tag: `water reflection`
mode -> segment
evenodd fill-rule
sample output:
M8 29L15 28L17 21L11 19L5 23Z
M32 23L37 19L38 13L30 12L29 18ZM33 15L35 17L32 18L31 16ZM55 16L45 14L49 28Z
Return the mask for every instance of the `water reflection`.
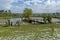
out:
M14 23L12 24L15 25L18 20L21 24L22 22L22 18L12 18L14 19L10 19L10 22Z
M10 21L11 23L12 21L13 25L17 23L15 22L19 21L21 24L23 22L22 19L23 18L14 18L10 19ZM54 18L52 18L52 22L55 23L60 23L60 19ZM3 19L4 20L0 20L0 24L5 24L7 20ZM39 19L40 19L40 18L39 17Z
M59 23L60 21L60 19L54 18L52 18L52 22Z

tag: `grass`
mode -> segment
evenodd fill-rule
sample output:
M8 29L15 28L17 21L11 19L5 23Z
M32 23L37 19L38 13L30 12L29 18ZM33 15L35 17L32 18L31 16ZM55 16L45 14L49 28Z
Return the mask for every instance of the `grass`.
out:
M38 40L40 37L41 35L44 36L44 35L49 35L49 34L46 34L46 30L47 32L51 32L51 29L52 27L59 28L60 26L59 24L54 24L53 22L52 24L36 24L36 25L33 25L33 24L26 24L26 25L21 25L21 26L9 26L9 27L2 27L2 26L0 26L0 38L1 38L0 40L4 40L5 38L6 40L18 40L19 39L19 40L23 40L24 39L24 40ZM41 34L42 31L42 34ZM2 37L2 38L1 37ZM10 39L11 38L11 39ZM45 39L44 39L45 40ZM47 39L46 39L47 40Z
M18 27L19 26L14 26L10 27L12 26L6 27L4 27L0 26L0 36L8 36L12 34L17 34L15 33L19 34L22 34L32 32L30 33L34 32L38 32L47 30L51 30L51 27L55 27L59 25L53 24L38 24L34 25L32 24L28 24L26 25L22 25Z

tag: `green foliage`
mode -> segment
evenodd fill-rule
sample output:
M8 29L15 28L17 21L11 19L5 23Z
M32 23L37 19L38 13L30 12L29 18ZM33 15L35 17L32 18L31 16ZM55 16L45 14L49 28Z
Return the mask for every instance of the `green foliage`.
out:
M12 17L13 15L11 12L11 10L0 10L0 17Z
M5 10L0 10L0 13L3 13L4 11Z
M32 14L32 9L26 8L25 7L23 17L28 18L29 20L29 18Z
M20 26L20 22L21 21L17 20L16 25L19 26Z
M47 14L44 14L42 15L44 23L46 24L47 22Z
M51 15L48 15L47 17L48 23L51 23L52 18Z
M8 20L8 26L10 26L10 20Z
M56 27L57 26L57 29L59 29L60 28L60 24L58 25L58 24L42 24L41 25L39 24L39 25L32 25L33 24L21 25L19 28L18 26L13 26L11 27L10 25L9 27L2 27L0 26L0 29L2 31L3 30L3 32L0 32L0 36L5 37L7 36L7 39L9 36L14 36L15 37L15 35L18 35L19 38L19 34L21 36L21 34L25 36L27 33L32 33L33 32L33 33L36 33L36 34L39 33L40 34L41 32L45 32L48 31L51 32L51 28L50 27ZM16 30L17 32L15 32ZM36 29L39 29L39 30ZM41 30L39 31L39 30ZM11 38L13 38L11 37ZM45 29L45 30L44 30ZM14 33L13 32L14 32ZM36 37L36 36L35 37ZM32 39L31 39L32 40Z
M47 23L48 20L48 23L51 23L52 16L49 14L43 14L43 17L42 15L44 23Z
M9 26L7 21L4 22L7 23L1 26L5 27L8 27Z
M43 17L44 24L45 23L46 23L47 20L46 17Z

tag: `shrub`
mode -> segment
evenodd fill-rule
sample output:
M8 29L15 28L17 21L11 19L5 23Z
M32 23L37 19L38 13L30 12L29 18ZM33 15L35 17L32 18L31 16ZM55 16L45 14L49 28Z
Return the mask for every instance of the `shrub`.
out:
M18 21L20 20L16 21L16 25L19 26L20 26L20 21Z

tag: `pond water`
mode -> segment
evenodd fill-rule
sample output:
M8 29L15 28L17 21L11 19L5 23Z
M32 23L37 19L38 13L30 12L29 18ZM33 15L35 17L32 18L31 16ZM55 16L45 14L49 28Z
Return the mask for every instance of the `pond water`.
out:
M22 19L23 18L14 18L10 19L10 22L13 22L13 26L18 20L21 24L23 22ZM60 19L54 18L52 18L52 22L56 23L60 23ZM4 24L6 23L4 22L8 20L0 20L0 24ZM39 17L38 19L40 19ZM36 18L35 17L35 19L36 19ZM42 18L41 17L41 19L42 19Z
M14 18L9 20L11 20L11 21L15 23L17 20L20 20L21 23L22 19L23 18ZM54 18L52 18L52 22L59 23L60 21L60 19ZM41 17L41 19L42 19L42 18Z
M11 21L14 26L18 20L19 23L22 23L22 18L11 18L10 21L11 24ZM6 24L7 20L6 19L2 19L1 21L0 19L0 24Z
M54 18L52 18L52 22L59 23L60 23L60 19Z
M13 25L16 24L17 21L21 23L22 23L22 18L14 18L9 20L11 21L10 22L14 23L13 24Z

